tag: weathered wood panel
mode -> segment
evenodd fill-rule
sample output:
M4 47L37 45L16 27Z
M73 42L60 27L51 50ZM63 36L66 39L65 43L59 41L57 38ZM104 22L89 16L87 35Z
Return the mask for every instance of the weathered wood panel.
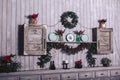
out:
M92 41L92 32L91 28L96 27L98 27L98 19L102 18L106 18L107 19L106 26L109 28L113 28L113 34L114 32L113 39L113 43L114 53L109 55L94 55L97 59L96 66L101 66L100 61L102 57L109 57L112 61L112 65L120 65L120 61L119 63L120 57L119 51L120 49L120 33L119 35L120 27L119 29L120 25L120 8L119 10L120 5L120 1L118 0L74 0L76 1L70 0L0 0L0 55L16 54L17 56L17 60L21 62L23 66L21 70L28 70L39 69L39 66L36 65L37 59L40 56L18 56L18 25L21 25L25 23L28 23L28 19L24 16L35 13L39 13L38 24L44 24L48 25L47 30L47 35L51 32L53 32L58 29L65 29L61 23L56 24L60 19L61 14L66 11L75 11L79 18L79 23L76 28L70 29L66 29L64 36L64 40L67 33L73 33L74 30L85 30L85 33L89 35L89 41ZM86 54L85 54L87 50L81 51L74 55L70 55L70 56L63 53L59 50L52 49L52 60L54 60L57 68L62 68L62 60L67 58L70 63L69 66L70 68L74 67L74 61L81 59L82 59L83 63L83 64L86 68L87 64L85 57L86 59ZM46 66L47 69L49 66L49 62ZM69 44L75 46L78 44ZM46 36L46 37L49 42L48 37L48 36Z
M0 55L2 55L2 12L3 8L2 10L3 7L2 2L3 4L3 0L0 0L0 15L1 13L0 18L0 52L1 54Z
M6 40L7 34L7 29L6 31L7 27L6 25L7 23L7 15L6 17L7 13L7 0L3 0L3 1L2 5L3 3L2 10L2 15L1 13L2 17L2 46L1 47L2 51L2 55L6 55L7 53L7 38Z

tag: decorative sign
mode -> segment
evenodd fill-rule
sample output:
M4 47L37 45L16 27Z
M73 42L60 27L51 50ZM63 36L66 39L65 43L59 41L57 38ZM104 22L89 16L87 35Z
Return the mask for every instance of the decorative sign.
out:
M93 33L93 41L96 41L97 43L97 53L100 54L108 54L113 53L113 28L103 28L105 29L101 28L93 28L92 33L93 31L92 35Z
M105 51L106 50L110 50L110 45L111 47L110 43L111 45L111 36L109 31L101 31L100 35L98 36L100 36L99 39L99 46L101 50Z
M25 25L24 28L24 55L45 55L46 53L46 38L45 40L46 36L46 29L44 25Z

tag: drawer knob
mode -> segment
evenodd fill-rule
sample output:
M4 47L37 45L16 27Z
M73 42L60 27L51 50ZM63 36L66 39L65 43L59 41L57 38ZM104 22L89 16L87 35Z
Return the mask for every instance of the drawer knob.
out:
M115 72L115 74L118 74L118 72Z
M48 79L51 80L51 78Z
M101 75L104 75L104 73L101 73Z
M86 78L88 75L85 75Z
M70 76L67 77L70 78Z

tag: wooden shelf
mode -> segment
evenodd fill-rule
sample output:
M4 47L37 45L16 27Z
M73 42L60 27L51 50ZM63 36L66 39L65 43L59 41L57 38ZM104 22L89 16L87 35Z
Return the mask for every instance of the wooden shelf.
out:
M98 43L96 41L90 42L70 42L64 41L60 42L60 41L55 42L47 41L47 43L78 43L76 44L81 43Z

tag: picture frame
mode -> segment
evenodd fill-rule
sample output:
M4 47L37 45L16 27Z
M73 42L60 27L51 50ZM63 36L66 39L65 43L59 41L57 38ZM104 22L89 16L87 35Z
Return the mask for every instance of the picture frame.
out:
M27 24L29 25L25 24L24 27L24 50L23 55L46 55L46 25L35 25Z
M93 41L97 43L96 44L97 54L102 54L100 55L109 54L113 53L113 28L93 28L92 31L92 35L93 33L92 37Z
M105 28L107 29L102 29L98 30L98 43L97 41L98 47L98 53L105 54L113 53L113 29L111 28Z

